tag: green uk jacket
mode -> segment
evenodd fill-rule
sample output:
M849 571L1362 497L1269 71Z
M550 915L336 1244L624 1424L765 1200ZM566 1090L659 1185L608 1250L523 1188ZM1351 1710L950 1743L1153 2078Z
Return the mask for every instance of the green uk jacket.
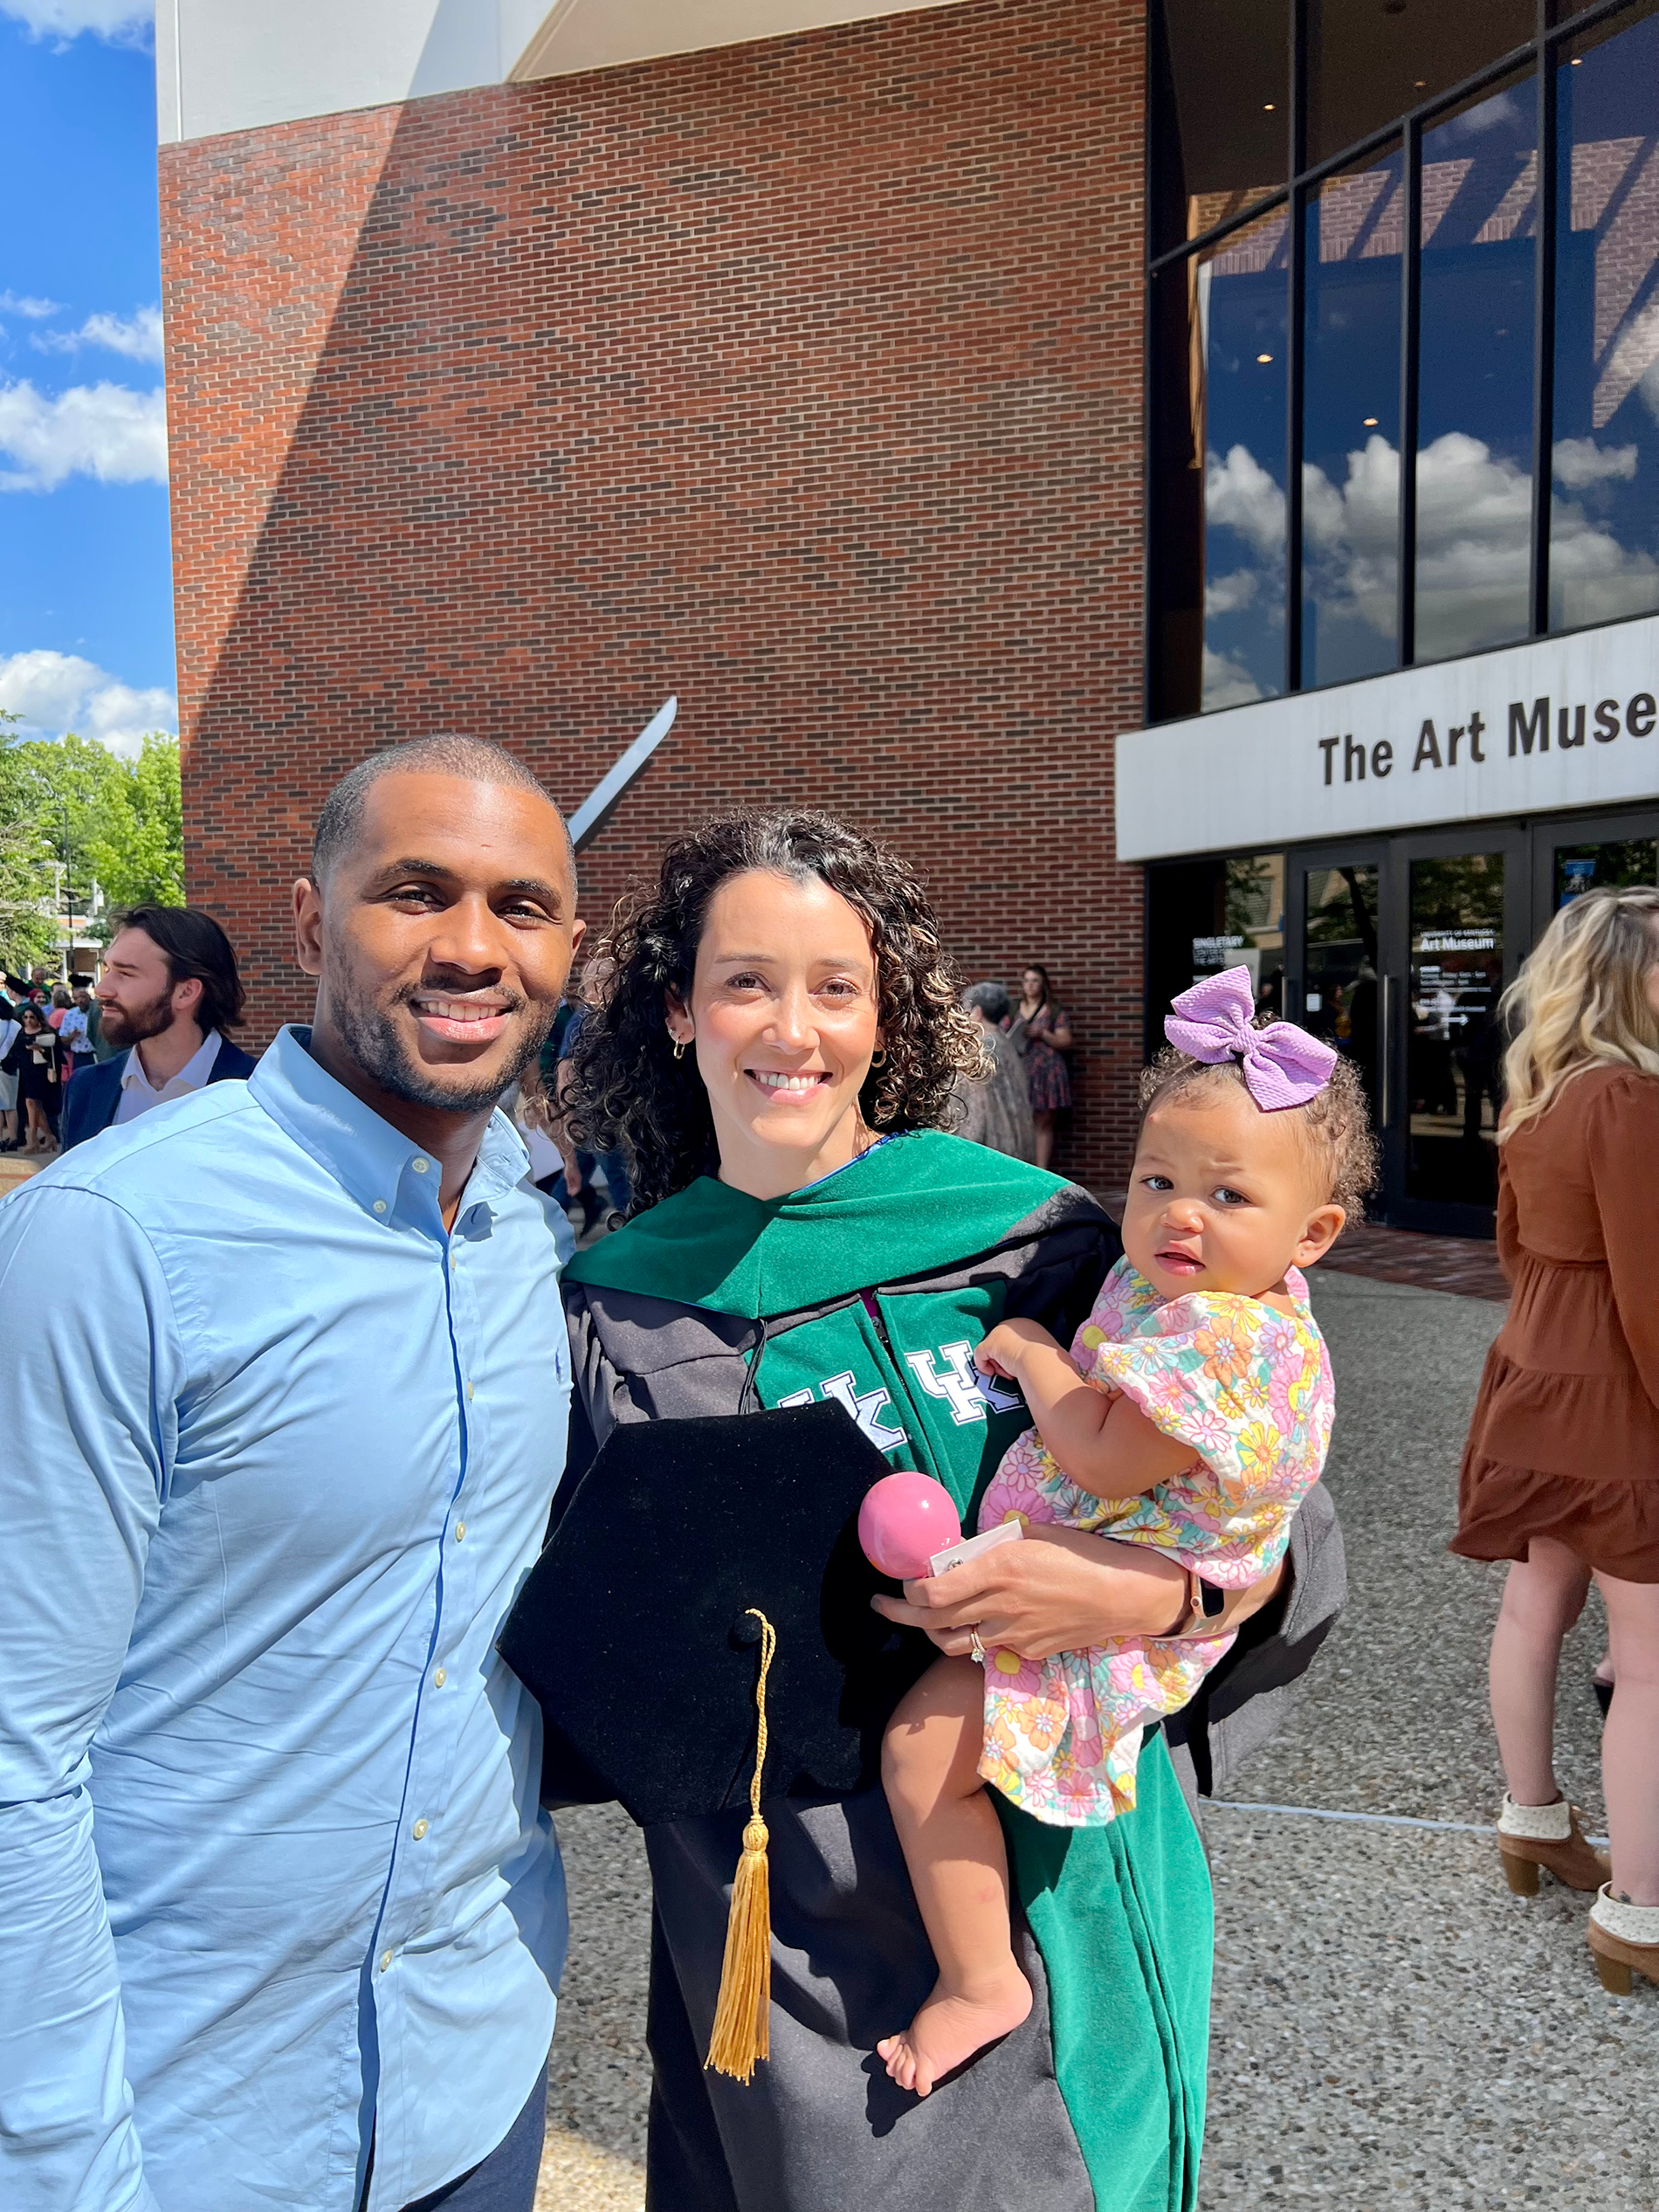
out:
M922 2104L898 2095L871 2055L876 2040L911 2016L934 1972L880 1790L824 1802L769 1802L774 1938L772 2057L747 2089L704 2072L741 1814L648 1830L655 1907L650 2036L655 2070L647 2193L652 2212L860 2212L900 2202L915 2212L1186 2212L1194 2205L1202 2123L1212 1913L1204 1855L1162 1737L1143 1749L1138 1809L1105 1829L1050 1830L1001 1802L1023 1926L1019 1941L1038 2000L1029 2022ZM616 1423L836 1401L896 1465L919 1465L947 1485L970 1530L983 1487L1028 1417L1017 1394L975 1377L971 1348L1002 1317L1028 1314L1068 1340L1121 1248L1114 1227L1087 1194L1042 1171L938 1132L892 1139L823 1182L768 1202L704 1178L574 1260L566 1276L576 1395L569 1483ZM1176 1755L1207 1783L1215 1749L1257 1686L1281 1688L1304 1666L1341 1598L1333 1524L1323 1497L1308 1521L1329 1537L1303 1546L1284 1620L1241 1642L1244 1693L1209 1685L1215 1715Z

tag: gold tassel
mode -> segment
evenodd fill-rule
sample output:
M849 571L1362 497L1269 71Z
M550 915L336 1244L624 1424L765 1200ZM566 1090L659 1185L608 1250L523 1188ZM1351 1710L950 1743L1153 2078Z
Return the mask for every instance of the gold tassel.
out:
M769 2054L770 1932L768 1830L760 1812L761 1781L768 1746L766 1691L768 1673L776 1649L776 1633L764 1614L753 1608L747 1609L761 1625L761 1665L756 1692L758 1719L757 1755L750 1789L751 1817L743 1832L742 1850L733 1883L719 1991L706 2066L747 2085L756 2063Z

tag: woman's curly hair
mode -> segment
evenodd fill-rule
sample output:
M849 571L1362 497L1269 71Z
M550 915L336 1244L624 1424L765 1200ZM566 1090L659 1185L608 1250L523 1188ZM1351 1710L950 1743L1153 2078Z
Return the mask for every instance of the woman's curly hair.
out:
M1352 1223L1363 1219L1365 1197L1375 1188L1380 1177L1380 1155L1362 1078L1353 1061L1339 1053L1330 1079L1303 1107L1279 1110L1295 1113L1325 1189L1322 1202L1339 1204ZM1211 1082L1232 1081L1244 1086L1243 1069L1236 1059L1213 1064L1198 1061L1173 1046L1165 1046L1143 1072L1139 1082L1139 1113L1142 1125L1155 1106ZM1255 1028L1269 1027L1270 1017L1263 1015L1251 1023Z
M666 848L656 881L636 885L618 904L601 948L616 967L604 1002L584 1019L574 1045L568 1126L578 1143L601 1152L625 1145L632 1161L633 1213L643 1212L719 1166L708 1098L692 1054L677 1060L666 1026L668 996L689 1005L696 955L712 898L721 884L738 874L768 871L795 882L820 880L855 908L868 929L874 958L881 1050L861 1089L858 1106L867 1125L887 1134L945 1126L957 1076L981 1073L982 1047L957 1001L956 978L919 878L897 855L827 814L813 811L731 814L708 821Z

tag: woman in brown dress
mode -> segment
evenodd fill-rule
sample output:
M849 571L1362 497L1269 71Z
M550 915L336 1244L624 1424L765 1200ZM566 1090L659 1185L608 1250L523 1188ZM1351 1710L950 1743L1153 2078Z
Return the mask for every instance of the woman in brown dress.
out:
M1499 1127L1498 1247L1513 1292L1509 1315L1489 1354L1462 1469L1456 1552L1477 1559L1512 1561L1490 1654L1490 1705L1507 1783L1497 1837L1512 1889L1535 1892L1540 1864L1575 1888L1598 1890L1587 1935L1606 1988L1626 1994L1632 1967L1659 1981L1659 890L1592 892L1559 911L1507 996L1522 1023L1506 1055L1507 1101ZM1562 1640L1580 1614L1593 1575L1607 1604L1616 1690L1602 1740L1612 1881L1557 1787L1552 1759L1555 1685Z

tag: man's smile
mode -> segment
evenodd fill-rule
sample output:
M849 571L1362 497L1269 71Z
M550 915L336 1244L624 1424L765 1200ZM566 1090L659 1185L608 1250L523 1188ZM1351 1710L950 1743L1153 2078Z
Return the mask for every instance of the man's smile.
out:
M501 1034L516 1007L513 1002L495 992L465 995L423 990L413 994L409 1002L421 1029L430 1037L447 1042L488 1043Z

